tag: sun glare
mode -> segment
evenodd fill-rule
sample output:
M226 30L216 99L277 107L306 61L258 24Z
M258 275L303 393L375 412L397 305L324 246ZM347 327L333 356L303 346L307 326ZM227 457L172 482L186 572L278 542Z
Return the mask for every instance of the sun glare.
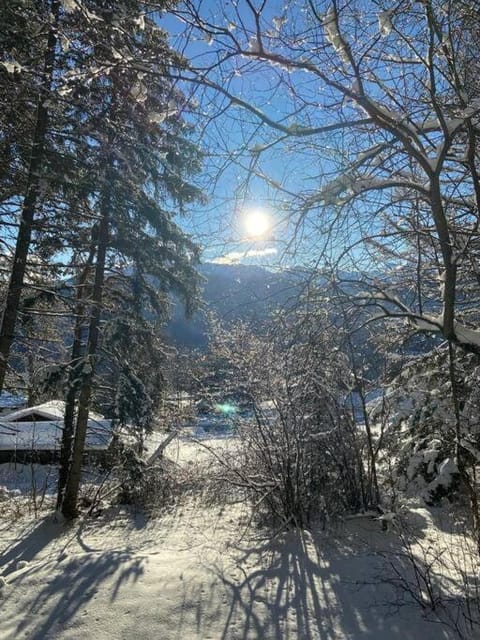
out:
M253 238L258 239L266 235L268 231L270 231L272 224L271 218L267 212L259 209L254 209L249 211L244 215L243 224L249 238Z

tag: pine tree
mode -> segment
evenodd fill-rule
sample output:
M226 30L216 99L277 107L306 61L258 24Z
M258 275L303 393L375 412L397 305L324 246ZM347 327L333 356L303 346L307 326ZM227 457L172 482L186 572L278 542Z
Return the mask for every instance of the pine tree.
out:
M28 260L55 268L44 282L60 276L72 278L64 289L72 288L62 303L72 308L74 318L68 325L71 331L71 360L66 373L66 415L61 458L59 501L66 515L74 516L85 434L101 343L105 283L119 267L135 270L137 301L136 319L142 318L141 300L151 294L151 277L163 293L175 288L189 305L194 297L197 279L194 268L199 251L172 219L201 194L186 178L199 170L201 158L195 146L189 140L190 128L182 113L189 110L187 101L171 80L171 69L185 66L185 61L168 47L166 33L156 24L157 13L169 8L167 2L150 6L136 0L86 2L47 0L40 2L9 2L2 13L0 84L5 105L13 95L16 111L5 109L0 118L0 144L5 153L0 166L0 200L7 222L19 225L0 333L0 389L2 386L28 281ZM29 114L33 104L36 110L33 122Z
M41 68L36 99L36 113L25 180L23 200L13 261L0 328L0 392L3 387L7 366L8 358L13 341L16 322L25 276L34 220L41 195L42 166L44 161L49 121L48 101L52 89L57 41L57 34L60 6L59 0L52 0L43 7L43 16L48 33L41 57ZM21 68L15 60L3 60L3 65L7 73L15 75ZM15 143L19 144L18 135Z
M174 214L181 211L184 205L200 196L200 192L186 180L187 175L199 169L200 155L187 138L188 126L179 114L185 99L169 80L170 66L182 64L181 59L168 48L165 33L143 15L141 3L129 2L122 9L117 2L114 13L100 7L96 8L96 66L102 70L91 80L85 122L89 146L88 164L101 173L93 183L88 198L95 217L93 239L95 256L87 298L82 301L87 319L87 337L82 360L74 376L78 383L75 395L76 417L71 456L66 450L61 460L69 460L65 488L60 487L59 502L66 517L75 517L77 508L77 499L88 418L101 343L101 329L106 279L119 264L127 264L135 271L139 301L148 287L148 278L154 278L161 290L177 289L189 304L196 287L194 264L198 253L195 246L173 221ZM67 390L70 406L74 394Z

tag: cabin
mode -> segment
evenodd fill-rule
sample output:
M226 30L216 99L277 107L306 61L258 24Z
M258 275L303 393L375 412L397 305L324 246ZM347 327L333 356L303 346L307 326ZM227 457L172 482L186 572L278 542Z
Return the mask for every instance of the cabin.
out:
M65 402L56 400L38 405L17 410L0 417L0 462L8 462L12 461L50 463L58 460L64 423ZM90 411L87 427L87 434L85 448L86 455L92 459L101 460L111 444L113 437L113 425L111 420L107 420L99 414Z

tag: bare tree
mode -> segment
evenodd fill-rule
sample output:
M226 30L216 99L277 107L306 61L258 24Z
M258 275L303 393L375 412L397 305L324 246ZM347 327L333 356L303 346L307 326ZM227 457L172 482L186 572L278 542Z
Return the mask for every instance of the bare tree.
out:
M244 490L261 514L286 526L309 526L318 515L327 518L349 510L365 509L377 503L374 491L365 490L365 472L362 453L364 446L362 433L355 426L347 400L349 389L348 361L336 345L338 336L327 314L308 314L300 307L296 313L280 314L264 327L263 335L255 334L247 324L239 324L227 327L217 323L212 338L212 349L218 369L222 370L223 396L231 398L231 407L244 406L254 410L252 416L238 422L239 450L234 460L224 460L228 481Z
M237 149L233 160L278 193L277 201L298 241L296 247L317 264L334 268L341 279L349 271L350 279L368 285L355 296L356 302L376 308L379 315L408 320L414 330L436 333L451 341L478 352L480 331L459 314L465 302L460 287L472 272L472 247L478 243L478 211L480 204L480 176L477 168L480 113L479 90L468 63L475 40L475 10L467 3L430 0L414 3L401 0L395 3L329 2L278 5L274 2L244 0L215 13L186 1L179 13L189 30L208 44L184 78L202 86L210 107L215 95L222 117L230 117L230 137ZM397 286L391 275L399 272L402 287ZM345 290L351 299L351 281Z

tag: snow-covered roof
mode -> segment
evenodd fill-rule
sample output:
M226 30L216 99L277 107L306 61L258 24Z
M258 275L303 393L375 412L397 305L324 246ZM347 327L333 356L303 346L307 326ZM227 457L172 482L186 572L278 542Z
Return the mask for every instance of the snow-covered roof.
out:
M8 422L0 419L0 450L7 451L21 450L26 451L54 451L60 449L63 426L63 420L28 422ZM101 450L107 448L112 438L112 420L106 420L98 421L88 420L85 450Z
M65 405L63 401L55 400L38 405L22 409L3 416L0 420L0 450L37 450L50 451L59 450L63 427ZM87 427L86 450L103 449L107 448L112 438L112 420L106 420L99 414L90 411ZM32 416L32 420L27 419Z
M45 421L63 420L65 412L65 402L61 400L53 400L37 405L24 408L3 416L3 421L8 422L15 422L21 420L23 421L30 416L39 416ZM90 410L89 415L90 420L100 421L104 420L104 416L91 411ZM34 421L38 422L38 418Z

